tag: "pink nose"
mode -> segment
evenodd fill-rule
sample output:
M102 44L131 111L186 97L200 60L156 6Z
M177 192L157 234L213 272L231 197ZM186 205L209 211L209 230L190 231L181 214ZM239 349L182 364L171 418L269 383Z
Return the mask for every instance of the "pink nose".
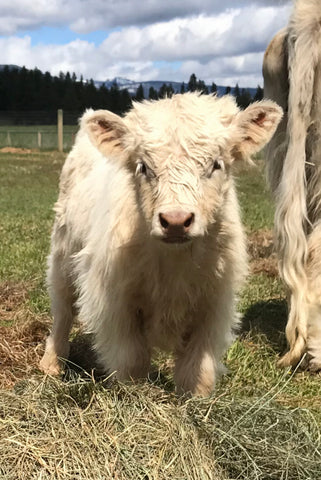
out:
M164 233L169 238L177 238L184 237L189 231L193 223L194 219L194 214L181 211L172 211L174 212L162 213L159 214L159 219L162 229Z

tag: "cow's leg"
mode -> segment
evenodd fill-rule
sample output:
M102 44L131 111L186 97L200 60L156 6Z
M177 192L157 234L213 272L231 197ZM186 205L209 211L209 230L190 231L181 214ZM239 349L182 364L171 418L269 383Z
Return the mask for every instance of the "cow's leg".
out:
M46 373L54 375L59 374L63 364L63 360L68 358L70 348L68 339L73 320L73 303L74 299L72 286L68 275L65 271L61 255L53 253L49 258L49 266L47 278L48 279L49 293L51 301L51 309L53 317L53 324L51 332L46 342L45 352L40 364L40 369Z
M321 370L321 224L315 226L311 234L310 234L308 243L309 253L307 269L308 279L308 304L309 308L308 323L307 348L310 369L316 371Z
M307 349L309 364L309 369L313 371L321 371L321 305L311 305L309 311L308 334L307 345Z
M281 366L295 365L299 362L303 354L307 353L307 361L303 363L313 370L321 370L321 266L321 225L315 225L312 231L308 238L308 259L306 268L307 282L307 286L302 285L301 290L291 294L289 298L289 317L286 329L286 335L290 346L289 350L280 361Z
M284 354L280 359L278 363L280 367L294 366L298 364L304 353L306 353L307 339L307 332L309 309L304 286L302 286L302 291L289 293L288 300L288 306L289 314L285 332L289 347L289 351Z
M145 336L140 315L131 314L121 309L117 313L117 310L105 312L104 319L100 319L95 324L99 326L95 333L95 348L98 353L100 361L103 366L105 371L115 375L118 380L122 381L138 379L147 377L150 369L151 351ZM109 307L113 306L109 304Z

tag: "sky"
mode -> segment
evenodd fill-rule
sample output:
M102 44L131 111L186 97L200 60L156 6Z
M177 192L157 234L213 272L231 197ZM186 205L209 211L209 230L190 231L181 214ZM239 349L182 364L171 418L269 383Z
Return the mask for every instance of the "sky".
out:
M117 76L137 81L157 80L166 81L187 81L192 73L209 84L227 85L234 86L237 82L240 87L255 87L263 84L261 72L264 51L275 33L287 24L293 0L97 0L12 0L0 3L0 64L13 64L31 69L37 67L43 72L48 71L53 75L68 71L84 78L103 81Z

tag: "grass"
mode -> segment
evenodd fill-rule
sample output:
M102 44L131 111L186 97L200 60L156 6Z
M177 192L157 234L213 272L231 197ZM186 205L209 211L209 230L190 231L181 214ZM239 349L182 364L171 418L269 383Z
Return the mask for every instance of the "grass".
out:
M27 148L35 149L40 148L43 150L51 150L57 148L57 125L47 125L15 126L4 126L0 125L0 147ZM75 135L78 129L77 125L64 125L63 132L63 145L65 150L70 149L74 141Z
M256 231L260 229L271 229L273 226L273 218L274 216L271 197L264 180L263 171L263 163L261 159L258 159L255 165L245 168L240 176L238 176L239 199L242 206L243 216L244 222L249 232Z
M228 351L225 360L228 372L219 383L214 395L205 399L178 398L173 391L172 359L160 353L155 362L155 376L149 381L126 385L96 377L90 372L94 362L90 349L90 338L76 328L73 334L71 361L80 366L77 370L71 363L64 377L57 379L45 377L36 370L50 322L48 300L44 285L44 272L53 215L52 207L57 195L58 177L64 156L54 153L34 153L28 154L0 154L0 296L0 480L52 479L185 480L193 479L234 480L318 480L321 476L321 396L320 377L303 371L281 370L276 367L277 357L284 347L284 326L287 318L283 287L278 278L272 239L273 206L265 188L261 164L240 174L238 184L245 225L248 233L252 272L240 300L240 310L243 315L241 334Z

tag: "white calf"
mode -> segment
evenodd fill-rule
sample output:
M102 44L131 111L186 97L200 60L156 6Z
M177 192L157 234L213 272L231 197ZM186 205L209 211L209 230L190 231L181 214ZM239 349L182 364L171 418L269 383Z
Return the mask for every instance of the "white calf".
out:
M232 327L236 325L235 297L247 270L247 258L243 233L231 170L233 163L256 152L271 138L282 115L280 108L271 101L256 103L240 112L233 98L228 96L221 98L196 94L184 94L157 101L137 104L123 119L107 111L88 111L83 117L75 145L67 159L62 172L49 263L48 279L54 322L40 367L47 373L59 372L59 357L68 358L68 336L72 323L74 302L87 329L94 333L95 346L105 370L114 371L120 380L148 375L152 348L157 347L173 350L175 357L175 378L178 391L204 395L212 391L221 357L232 338Z

